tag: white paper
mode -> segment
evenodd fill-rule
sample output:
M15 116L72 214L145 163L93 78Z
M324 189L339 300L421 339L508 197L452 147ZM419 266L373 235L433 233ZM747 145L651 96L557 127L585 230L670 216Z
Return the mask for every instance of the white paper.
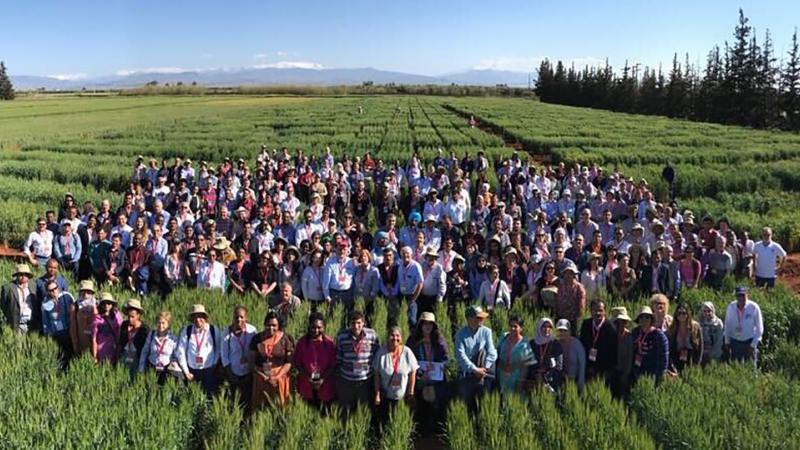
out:
M444 363L437 362L433 362L419 361L419 367L421 371L425 372L427 380L432 381L444 381Z

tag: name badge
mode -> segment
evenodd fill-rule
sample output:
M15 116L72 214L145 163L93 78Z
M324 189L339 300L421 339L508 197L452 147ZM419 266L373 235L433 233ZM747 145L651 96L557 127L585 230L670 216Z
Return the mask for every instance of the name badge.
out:
M59 321L56 321L55 323L55 327L56 331L61 331L65 328L63 322Z
M243 365L247 365L249 360L248 359L247 357L242 357L240 360L240 364Z
M637 367L641 367L643 358L641 354L637 354L634 361L634 365Z
M195 358L196 364L203 364L204 358L200 356L198 356Z
M589 352L588 359L592 362L596 362L598 352L596 348L591 348Z

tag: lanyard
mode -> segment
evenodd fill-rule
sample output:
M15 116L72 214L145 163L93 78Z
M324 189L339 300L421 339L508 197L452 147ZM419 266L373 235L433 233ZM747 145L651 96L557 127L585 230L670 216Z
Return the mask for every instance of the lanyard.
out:
M745 316L745 312L744 308L740 311L737 305L737 316L739 327L739 329L743 329L742 323Z
M648 331L644 333L640 333L640 335L638 339L637 340L637 353L642 354L643 354L643 350L642 349L645 342L648 336L651 332L653 330L648 330Z
M548 353L549 348L552 341L549 341L546 345L542 346L540 346L541 350L539 353L539 365L543 364L545 355L549 354Z
M353 342L353 347L356 359L359 357L364 340L363 336Z
M206 338L207 332L206 330L203 330L202 335L199 339L198 336L200 335L199 330L194 333L194 338L196 345L196 354L198 354L199 355L203 344Z
M348 261L347 258L341 259L342 258L337 258L338 265L337 270L340 279L345 279L346 275L346 269L345 265L346 265Z
M133 328L133 327L129 325L128 332L128 347L132 346L133 341L137 334L139 330L139 327Z
M282 333L278 332L270 338L270 342L268 343L265 342L265 356L267 360L271 360L275 346L280 338L282 337Z
M593 322L592 325L592 348L595 348L600 335L600 331L605 322L605 318L603 318L600 323L596 327Z
M398 368L399 366L400 356L404 346L401 345L390 355L391 357L393 368L393 374L397 374Z
M161 343L159 345L158 341L158 337L156 335L155 339L156 343L157 358L160 358L164 350L166 344L168 340L168 336L166 334L162 339Z

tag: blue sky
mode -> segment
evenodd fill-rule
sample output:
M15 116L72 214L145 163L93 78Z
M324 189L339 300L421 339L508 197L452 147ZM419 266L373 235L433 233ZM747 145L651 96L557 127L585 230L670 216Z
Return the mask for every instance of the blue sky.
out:
M533 72L543 56L583 64L609 58L612 64L620 67L626 59L646 65L670 64L673 52L689 53L692 61L703 61L709 48L730 39L741 5L762 39L764 29L770 28L778 52L785 53L794 27L800 25L800 0L770 0L733 2L720 0L677 0L661 2L627 0L610 2L600 0L544 1L407 0L403 1L263 1L107 0L103 2L14 0L3 6L4 19L0 28L0 59L4 59L12 75L45 75L78 78L155 69L166 71L261 66L282 63L331 68L370 67L436 76L480 67Z

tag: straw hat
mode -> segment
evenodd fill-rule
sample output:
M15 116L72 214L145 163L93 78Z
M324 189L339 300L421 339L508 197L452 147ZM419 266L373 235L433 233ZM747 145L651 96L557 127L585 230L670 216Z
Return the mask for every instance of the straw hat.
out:
M558 288L555 286L550 286L542 289L541 292L541 296L544 303L548 305L554 305L558 295Z
M14 276L21 274L27 275L29 278L33 276L33 274L27 264L19 264L18 266L17 264L15 271L13 275Z
M83 281L82 281L79 286L79 292L82 291L88 291L94 293L95 293L95 286L93 281L88 279Z
M296 246L288 246L284 251L283 258L284 256L284 260L288 254L288 253L293 252L295 253L296 259L300 260L301 254L299 250Z
M207 319L208 315L204 306L201 304L197 304L193 305L188 315L190 321L192 318L192 316L200 314L206 317Z
M429 247L426 248L425 257L429 257L438 258L438 255L434 248L429 246Z
M574 264L568 264L563 270L563 272L567 272L567 271L571 272L575 275L578 275L579 273L578 269L577 268Z
M140 312L140 313L144 313L145 311L141 305L140 301L136 299L128 299L125 306L125 311L126 311L130 309L134 309Z
M643 306L640 310L636 317L636 318L637 323L639 319L642 315L648 315L652 318L654 315L651 308L648 306Z
M435 323L435 317L434 313L430 312L423 312L420 316L419 321L427 321L433 323Z
M226 250L230 247L230 243L227 239L226 237L222 236L217 238L215 244L213 245L213 249L221 251L225 251Z
M118 301L114 299L113 295L111 293L107 292L103 292L100 296L100 304L107 302L116 305L118 304Z
M611 310L611 319L613 323L617 320L624 320L630 322L631 320L627 313L627 309L624 307L616 307Z

